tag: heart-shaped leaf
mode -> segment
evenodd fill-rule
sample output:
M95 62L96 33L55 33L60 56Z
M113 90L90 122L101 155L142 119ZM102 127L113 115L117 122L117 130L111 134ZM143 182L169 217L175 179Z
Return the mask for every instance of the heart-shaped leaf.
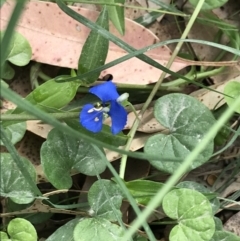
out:
M122 214L120 210L120 208L122 203L123 195L121 191L118 186L113 182L109 180L105 180L101 179L101 180L96 181L91 187L88 193L88 200L90 207L91 205L91 210L90 212L92 216L96 216L99 217L104 218L110 221L116 221L121 218Z
M79 222L80 221L79 217L68 222L64 225L63 225L54 232L51 236L46 239L46 241L66 241L66 239L70 241L74 240L73 239L73 232L75 227Z
M212 213L212 209L211 205L206 197L197 191L183 188L184 189L179 189L173 190L167 194L164 198L162 203L163 209L167 216L178 221L178 225L177 225L171 230L170 237L170 241L179 241L177 240L186 241L209 241L213 235L215 231L215 225Z
M31 47L29 43L25 37L22 34L15 32L12 37L11 41L10 41L8 49L8 53L7 60L13 64L18 66L22 66L27 65L30 61L32 56L32 52ZM0 33L2 38L4 34L4 31L3 31Z
M20 171L13 160L10 154L8 153L1 153L0 162L1 160L0 176L1 180L0 181L0 192L1 196L8 197L10 197L12 201L17 203L20 204L26 204L32 202L34 199L34 193L31 188L29 184ZM28 171L33 179L34 180L36 180L36 175L35 170L32 164L26 159L22 157L22 161L24 162L25 167Z
M158 134L150 137L145 144L144 151L148 154L154 153L160 157L156 160L148 160L152 165L158 169L170 173L172 173L180 166L182 162L199 143L210 128L214 124L215 120L209 109L193 97L183 94L170 94L158 99L154 107L154 116L160 124L169 129L169 135ZM194 169L209 160L213 152L213 139L206 148L201 153L198 157L191 165L190 169ZM174 161L164 161L164 158L169 159L172 158L180 158L183 160L178 162Z
M124 234L124 230L120 227L115 224L114 224L107 220L102 218L97 217L95 218L88 218L81 221L75 226L73 237L74 235L74 241L84 241L88 240L107 241L121 241Z
M28 221L24 219L20 218L16 218L12 220L11 220L9 224L7 229L8 233L11 238L12 241L36 241L38 240L37 235L37 233L33 225Z
M196 182L190 181L185 181L180 183L175 187L182 188L186 188L190 189L195 190L202 193L203 194L208 198L208 194L215 196L217 195L215 194L214 194L208 189L204 186L203 185ZM220 203L218 198L216 196L215 198L211 198L210 202L212 206L212 209L214 215L218 210L220 207Z
M105 162L91 144L87 143L83 139L79 139L73 138L65 133L58 130L54 128L50 131L46 141L42 145L40 153L41 157L41 161L43 168L45 174L48 179L56 188L61 189L65 189L70 188L72 184L72 180L70 174L71 169L74 169L81 173L92 176L99 174L105 170L106 166Z
M3 232L0 231L0 240L3 241L11 241L11 239L9 239L7 233Z
M240 237L230 232L224 231L216 231L210 241L240 241Z
M20 141L23 137L26 131L26 122L20 122L18 123L6 126L5 130L9 140L11 140L11 143L14 144L15 144ZM3 145L3 144L1 140L0 141L0 145L4 146Z

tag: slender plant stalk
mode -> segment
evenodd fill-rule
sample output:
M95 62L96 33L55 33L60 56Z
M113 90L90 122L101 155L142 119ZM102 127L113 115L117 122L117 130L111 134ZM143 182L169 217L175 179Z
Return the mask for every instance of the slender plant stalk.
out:
M39 76L42 80L47 81L51 79L52 79L52 78L41 71L40 71L38 75L38 78Z
M230 202L231 203L233 203L239 206L240 206L240 202L239 201L235 201L227 198L218 197L218 199Z
M112 6L128 8L138 9L141 10L145 10L154 12L158 12L164 14L168 14L178 16L186 17L190 17L190 15L184 14L186 13L176 12L171 12L163 10L156 9L152 8L136 6L129 5L125 4L117 3L106 1L107 2L102 1L98 1L80 0L74 0L74 2L84 3L91 4L105 5Z
M1 121L22 121L35 120L39 120L39 118L33 115L25 114L2 114L0 118ZM50 113L48 114L55 118L59 120L70 119L78 118L79 116L79 112L68 112L64 113Z
M129 150L130 146L138 127L140 123L139 119L141 119L141 118L151 102L162 83L163 79L165 78L167 73L163 72L162 73L158 81L155 85L153 89L145 103L145 104L139 114L138 118L136 118L133 124L132 128L129 133L129 139L125 147L125 150ZM181 39L186 39L187 36L198 15L205 0L200 0L187 25L186 28L181 37ZM179 42L174 50L172 55L169 60L166 66L169 70L171 66L175 59L183 44L183 42ZM124 179L125 172L127 160L127 155L123 155L121 161L120 170L119 174L122 179Z
M8 88L3 84L0 81L0 95L4 98L9 100L16 104L20 108L25 111L33 115L34 115L43 121L53 126L59 130L62 131L66 132L73 137L83 139L87 142L119 153L121 154L125 154L133 157L146 160L147 159L155 159L157 156L153 154L149 154L138 152L131 152L118 148L114 146L101 141L86 134L82 133L79 132L66 125L62 124L61 122L54 118L44 111L38 108L26 100L21 97L17 94ZM166 161L180 161L180 158L172 158L170 159L166 159Z

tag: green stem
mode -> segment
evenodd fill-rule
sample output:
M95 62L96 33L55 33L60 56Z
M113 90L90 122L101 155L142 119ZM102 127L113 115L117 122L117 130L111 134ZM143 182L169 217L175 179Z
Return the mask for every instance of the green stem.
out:
M152 222L151 225L170 225L168 224L173 225L179 224L178 223L178 221L162 221L160 222Z
M140 120L141 118L151 102L162 83L163 79L165 78L167 73L163 72L162 73L158 81L155 85L138 116L139 116ZM204 2L204 0L200 0L187 25L186 28L181 37L181 39L186 39L187 36L199 13ZM130 147L135 134L140 123L139 119L137 118L136 118L133 124L132 128L129 133L129 138L127 143L124 149L128 151ZM175 59L183 44L183 42L178 42L178 43L171 56L167 64L166 68L170 69L171 66ZM125 172L127 160L127 155L123 155L121 159L120 171L119 174L122 179L124 179Z
M121 89L127 89L131 90L129 89L138 90L149 90L151 91L154 87L154 85L141 85L131 84L119 83L115 83L118 88ZM159 89L160 90L169 90L168 88L172 86L174 86L172 85L170 83L173 81L167 83L163 83ZM95 86L106 82L104 81L96 81L98 82L94 82L91 86ZM176 86L178 85L174 85L175 87ZM87 88L86 86L85 88ZM190 77L190 74L189 75Z
M31 68L30 72L30 76L31 88L34 89L38 87L39 85L38 81L37 77L38 79L38 74L40 70L42 64L40 63L34 63Z
M39 118L33 115L25 114L2 114L0 118L1 121L20 121L35 120L39 120ZM79 116L79 112L69 112L65 113L49 113L49 115L59 120L70 119L78 118Z
M185 45L188 50L188 54L190 55L192 59L197 59L196 53L195 52L191 44L187 42L186 41ZM184 23L183 25L178 22L182 22L177 20L181 17L175 16L174 17L175 21L180 35L181 34L183 33L182 29L186 26L185 25Z
M128 92L137 90L142 91L146 91L144 92L149 93L154 87L154 85L148 85L150 86L144 85L139 85L123 84L115 83L119 91L124 92ZM171 86L170 85L159 89L157 93L157 94L161 96L170 92L180 92L184 89L182 87L174 86L175 85ZM80 86L78 89L78 93L89 93L89 87L84 87L85 86ZM93 86L97 85L98 83L94 85L91 85L90 87ZM170 81L168 84L171 83Z
M216 69L214 69L207 71L197 73L196 77L198 80L201 79L209 77L214 76L224 71L225 67L224 66Z
M51 79L52 79L52 78L41 71L38 73L38 75L39 77L46 82L47 81Z
M189 17L191 16L183 13L175 12L171 12L163 10L149 8L147 7L143 7L128 5L127 4L115 3L109 1L103 2L105 1L98 1L80 0L76 0L73 2L77 3L76 2L82 3L93 4L104 5L120 7L129 8L137 9L141 10L145 10L154 12L158 12L160 13L173 15L185 17Z
M239 201L232 200L227 198L218 197L218 199L222 200L233 203L240 206L240 205Z
M36 120L40 120L39 117L34 116L36 115L24 114L2 114L0 117L0 121L21 121ZM58 113L48 113L48 114L56 119L61 120L70 119L74 119L79 117L79 112L66 112L62 113L56 112ZM138 105L129 106L125 107L125 108L128 113L134 110L138 110L142 109L143 104L136 104ZM79 106L80 110L82 106Z
M17 105L20 109L36 116L44 122L49 124L53 126L59 130L67 133L73 137L79 139L83 139L88 143L92 144L92 145L104 148L117 152L121 154L125 154L135 158L146 160L147 159L156 159L158 155L150 154L146 154L139 152L134 152L126 151L120 148L115 147L115 146L99 140L90 136L89 135L82 132L81 133L75 130L68 126L63 124L59 121L51 116L46 112L42 109L38 108L31 103L25 99L24 99L14 92L5 86L1 84L0 87L0 96L12 102ZM174 161L172 160L179 161L179 158L172 158L167 158L167 160ZM98 149L100 153L103 153L102 150ZM98 151L97 147L96 148Z
M196 80L194 81L204 78L214 76L220 73L224 70L225 67L222 67L208 71L202 72L194 73L195 67L192 67L190 72L184 76L190 80ZM179 78L177 79L166 83L162 83L160 87L159 86L159 90L176 91L180 88L180 85L187 84L191 83L190 82L185 80L186 79ZM152 90L154 87L154 85L137 85L125 84L121 84L117 83L116 85L120 88L135 89L148 90Z
M36 115L24 114L4 114L0 115L0 121L21 121L36 120L40 120L39 117L34 116ZM79 111L77 112L70 112L58 113L60 112L54 113L49 113L47 114L59 120L70 119L78 118L79 116ZM125 108L128 113L132 111L133 109L138 110L142 109L143 104L136 104L131 107L129 106L125 107ZM80 104L79 108L81 109L82 106Z
M139 118L135 108L134 107L130 102L127 102L128 105L134 113L137 119L139 119ZM140 121L141 120L139 120L139 121Z
M186 79L180 78L177 79L166 83L162 83L160 87L159 88L159 89L163 87L163 88L165 87L172 88L176 86L180 86L187 83L191 83L190 82L185 80ZM195 68L196 70L195 66L192 66L191 69L184 77L188 78L190 80L196 80Z

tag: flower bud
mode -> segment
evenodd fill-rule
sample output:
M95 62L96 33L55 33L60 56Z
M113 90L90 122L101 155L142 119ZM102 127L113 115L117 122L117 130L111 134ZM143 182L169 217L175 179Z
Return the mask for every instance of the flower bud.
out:
M122 102L128 99L129 95L128 93L125 93L121 95L117 98L117 102L119 102L117 103Z

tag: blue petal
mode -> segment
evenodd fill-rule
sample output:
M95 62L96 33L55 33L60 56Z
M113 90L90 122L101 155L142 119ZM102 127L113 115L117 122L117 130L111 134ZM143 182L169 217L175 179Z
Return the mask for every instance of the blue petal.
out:
M117 134L123 129L127 122L127 113L123 106L121 105L116 101L111 101L110 104L111 104L109 113L108 113L111 118L112 122L111 131L113 134Z
M116 86L112 81L108 81L104 83L90 88L89 92L95 95L100 98L103 102L104 103L105 103L112 100L116 100L119 96L119 95L117 91Z
M91 104L87 104L84 106L83 107L79 117L80 118L80 122L84 128L85 127L88 130L95 133L100 132L102 128L103 122L103 113L100 109L100 111L95 110L93 105Z

